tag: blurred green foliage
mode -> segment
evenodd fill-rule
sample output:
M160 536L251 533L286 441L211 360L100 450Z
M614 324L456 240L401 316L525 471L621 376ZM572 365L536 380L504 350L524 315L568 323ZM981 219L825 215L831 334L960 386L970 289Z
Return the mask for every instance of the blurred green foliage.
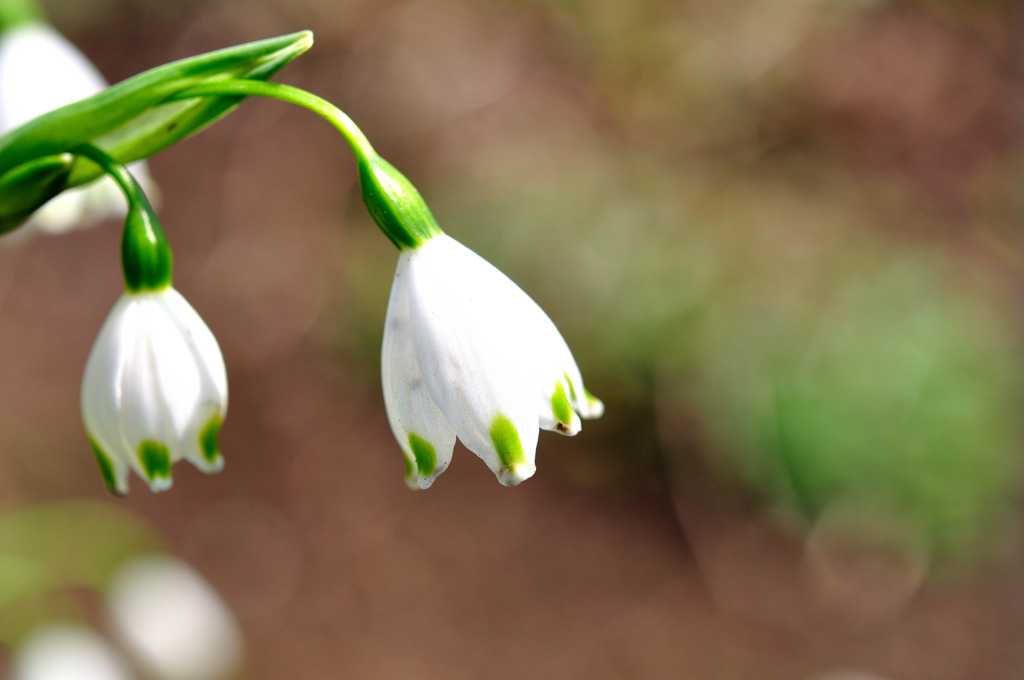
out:
M713 436L713 456L772 502L794 508L811 522L835 504L884 513L894 522L915 527L919 540L939 561L983 555L1002 526L1020 483L1020 411L1024 372L1010 307L988 273L934 245L904 243L869 232L844 233L825 247L810 236L774 249L755 228L751 234L763 247L738 255L733 277L709 300L708 313L696 332L696 350L669 379L686 405L697 410ZM841 216L822 215L820 227Z
M130 557L164 551L166 547L154 529L132 514L106 503L94 501L67 501L7 510L0 515L0 642L14 646L36 626L55 620L90 620L94 607L88 594L102 591L113 574Z

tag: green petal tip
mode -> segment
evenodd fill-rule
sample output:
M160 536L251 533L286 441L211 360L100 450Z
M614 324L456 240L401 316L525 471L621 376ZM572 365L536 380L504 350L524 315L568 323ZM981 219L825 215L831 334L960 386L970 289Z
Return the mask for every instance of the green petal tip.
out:
M415 460L415 466L419 475L425 477L429 477L434 473L437 463L437 458L435 449L429 442L414 433L410 433L408 440L409 445Z
M511 419L500 413L494 418L490 431L491 439L501 463L501 469L498 473L498 478L501 483L507 486L514 486L533 475L537 468L527 461L520 437Z
M561 382L556 383L554 392L551 398L552 413L557 422L556 429L563 434L575 434L571 426L574 414L572 407Z
M214 415L201 430L199 436L199 443L204 465L199 468L208 473L216 472L222 469L224 465L224 459L218 445L219 434L223 424L223 418L219 415Z
M127 494L127 488L125 483L118 480L113 462L110 458L100 447L95 441L90 438L89 442L101 472L103 480L108 491L112 494L118 496L123 496Z
M172 483L171 474L171 456L168 448L164 445L151 440L145 440L138 446L137 457L144 475L153 491L162 491L170 488Z

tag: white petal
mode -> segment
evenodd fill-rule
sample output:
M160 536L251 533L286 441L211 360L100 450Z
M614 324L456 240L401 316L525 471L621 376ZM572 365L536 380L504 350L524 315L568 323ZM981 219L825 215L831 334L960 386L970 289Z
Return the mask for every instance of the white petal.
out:
M235 677L243 655L241 634L232 614L220 596L189 566L176 559L155 556L134 560L117 571L112 580L108 596L110 619L117 636L151 677L166 680L215 680Z
M218 427L227 413L228 394L226 369L221 351L213 334L199 315L175 289L165 290L161 301L163 310L178 328L182 343L189 357L189 367L194 368L198 391L192 396L191 409L178 430L181 455L205 472L216 472L223 468L223 458L219 456L211 460L204 455L202 444L204 427Z
M515 484L533 474L537 434L536 393L532 371L533 353L531 343L523 342L518 303L509 300L509 290L519 290L508 279L480 257L446 235L439 235L409 252L409 306L416 357L431 395L465 446L482 458L503 483ZM493 433L498 418L506 418L517 433L521 448L518 456L510 458L508 452L499 453Z
M57 624L45 627L32 633L18 649L11 665L11 680L129 680L131 676L125 663L106 640L92 630L76 624Z
M130 467L140 474L134 454L125 444L121 435L120 419L121 387L124 370L124 345L130 338L132 297L124 295L117 302L106 319L88 357L83 377L80 403L84 425L91 440L112 466L114 490L122 494L127 492L127 474Z
M124 346L124 366L121 387L120 422L122 441L135 457L144 457L137 462L154 492L171 486L170 465L180 458L179 431L199 389L194 368L187 366L190 358L183 349L178 330L163 313L150 294L134 295L128 341Z
M385 406L390 426L405 456L411 475L407 475L407 482L411 487L425 489L449 466L456 437L454 431L430 395L417 362L409 317L408 273L409 255L404 253L399 258L388 306L383 338L381 371Z
M19 233L37 230L51 234L59 234L73 229L78 225L85 223L88 218L86 188L80 187L64 191L37 210Z
M527 330L523 337L533 345L535 375L541 399L540 422L542 428L570 435L576 434L580 428L579 418L572 414L568 419L559 421L552 412L552 398L556 391L556 385L561 384L571 406L582 418L593 419L603 415L603 404L586 391L580 371L570 349L554 323L538 304L516 284L492 267L509 285L506 295L509 303L517 306L520 322Z
M588 399L580 372L567 344L547 314L528 296L520 290L519 298L524 322L531 330L528 336L535 345L535 374L541 399L540 424L543 429L554 431L569 435L575 435L581 426L577 413L588 419L601 415L594 406L601 403L595 399ZM560 387L575 413L567 414L568 418L556 416L553 400Z

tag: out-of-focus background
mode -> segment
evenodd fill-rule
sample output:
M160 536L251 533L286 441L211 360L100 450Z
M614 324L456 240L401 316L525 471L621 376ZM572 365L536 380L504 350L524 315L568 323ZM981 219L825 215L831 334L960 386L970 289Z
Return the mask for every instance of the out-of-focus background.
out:
M605 400L608 413L573 439L542 435L536 478L507 490L460 444L449 469L428 492L409 492L379 394L379 344L395 253L360 205L351 156L341 139L314 115L276 102L248 100L230 118L151 159L176 260L176 283L219 338L228 366L232 402L221 440L228 466L213 478L178 464L173 491L153 496L136 477L126 500L106 496L78 418L78 382L94 336L120 291L117 224L0 248L0 640L0 669L42 623L74 620L128 648L106 611L109 580L128 556L158 550L186 562L223 597L243 635L243 649L216 647L232 661L175 676L133 661L138 676L186 680L308 678L1006 679L1024 677L1024 551L1021 546L1024 244L1024 11L1012 0L502 0L49 0L50 19L114 82L167 60L308 27L317 44L277 77L336 102L422 191L444 229L502 268L547 310L573 348L590 390Z

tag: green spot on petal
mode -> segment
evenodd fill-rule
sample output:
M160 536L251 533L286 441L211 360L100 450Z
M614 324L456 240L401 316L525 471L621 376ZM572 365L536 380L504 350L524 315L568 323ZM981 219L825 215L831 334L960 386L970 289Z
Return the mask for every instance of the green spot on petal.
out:
M419 474L425 477L430 476L434 471L437 464L437 458L435 450L431 444L421 437L413 433L409 434L409 445L413 453Z
M167 447L152 440L146 440L141 443L137 453L139 461L148 481L152 482L158 479L169 480L171 476L171 456Z
M103 480L109 492L116 495L125 495L125 491L119 490L113 464L109 457L105 454L96 442L90 438L89 442L99 466Z
M206 424L199 433L199 439L200 449L205 460L211 464L216 464L223 457L218 447L218 438L223 422L221 415L214 415Z
M563 375L566 385L568 385L569 392L569 396L572 401L577 401L577 394L574 386L567 372L564 372Z
M561 423L567 424L572 422L573 412L562 383L556 383L555 390L551 399L552 411L555 418Z
M513 470L518 466L527 464L526 459L518 432L510 419L503 414L499 414L495 418L490 429L490 436L503 467L509 470Z
M409 456L403 455L404 460L405 464L405 475L406 479L410 479L415 475L416 469L413 460Z

